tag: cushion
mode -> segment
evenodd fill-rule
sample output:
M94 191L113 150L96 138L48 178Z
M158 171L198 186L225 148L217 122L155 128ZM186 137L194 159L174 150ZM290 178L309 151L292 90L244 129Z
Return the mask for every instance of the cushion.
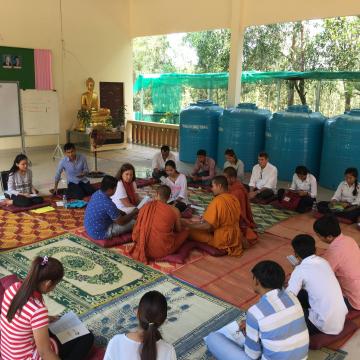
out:
M51 204L51 203L47 201L44 201L44 202L40 204L36 204L28 207L20 207L12 205L7 206L7 205L4 204L0 204L0 208L2 208L2 209L10 212L15 213L32 210L48 206L52 205Z
M336 335L332 335L322 334L324 333L314 335L310 337L310 349L315 350L317 350L323 347L328 347L333 343L349 337L350 336L358 329L355 323L351 322L353 321L347 319L345 322L343 331L340 334Z
M14 283L20 280L19 279L16 275L8 275L0 279L0 305L2 302L5 290Z
M187 207L186 210L185 210L181 213L181 217L184 218L188 219L192 218L192 209L189 207Z
M196 248L196 242L192 241L187 241L176 251L178 252L169 255L161 259L156 260L158 261L162 261L172 263L180 264L184 264L186 259L191 251L192 249Z
M151 178L147 179L137 178L136 180L136 184L137 188L141 188L147 186L149 186L155 184L159 182L157 179Z
M127 243L132 242L132 234L131 232L120 235L116 237L114 237L110 239L103 239L97 240L92 238L87 234L85 230L78 233L80 234L80 235L86 238L92 242L102 247L108 248Z
M94 345L90 351L90 352L86 358L86 360L103 360L105 353L105 348L101 348L97 347Z
M340 223L348 224L352 224L354 222L352 221L351 220L340 216L336 216L336 217ZM313 216L317 219L318 219L327 214L325 214L315 211L313 214Z
M209 245L205 243L194 241L192 241L196 244L195 248L199 249L204 251L210 255L216 257L223 256L227 255L227 251L225 250L218 249Z

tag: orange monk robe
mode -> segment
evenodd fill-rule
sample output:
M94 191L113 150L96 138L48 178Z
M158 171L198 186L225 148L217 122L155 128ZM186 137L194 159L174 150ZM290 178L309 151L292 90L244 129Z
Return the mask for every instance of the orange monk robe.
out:
M255 228L255 223L253 217L247 190L241 182L237 180L233 184L229 186L229 192L235 196L239 200L241 208L240 228L245 238L251 247L253 245L258 241L258 237L253 228Z
M176 208L157 200L148 203L140 209L137 220L132 233L132 238L135 243L133 247L130 251L131 256L135 259L146 263L150 259L157 259L165 257L175 252L184 242L187 238L189 234L188 230L183 230L177 233L175 229L176 222L180 219L180 212Z
M215 197L208 206L202 218L212 226L215 232L210 232L197 229L190 229L190 238L193 240L207 243L213 247L227 251L229 255L241 255L242 251L242 236L239 224L241 213L240 204L236 197L228 193L224 193Z

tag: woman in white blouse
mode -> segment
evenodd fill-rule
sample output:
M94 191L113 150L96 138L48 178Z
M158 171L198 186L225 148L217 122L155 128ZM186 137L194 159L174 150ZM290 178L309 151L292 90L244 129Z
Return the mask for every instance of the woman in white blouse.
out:
M297 194L300 198L299 204L296 208L296 212L303 213L312 209L312 207L317 195L317 183L316 179L309 171L305 166L297 166L294 173L293 178L289 191ZM279 189L277 194L278 196L278 200L281 202L286 194L286 189Z
M233 167L237 172L237 177L242 183L244 179L244 163L239 159L237 157L233 149L226 149L225 154L225 158L226 160L224 164L224 169L228 167Z
M135 169L133 165L129 163L124 163L121 167L116 176L118 180L117 187L115 193L111 198L117 208L127 214L131 213L134 209L139 203L140 199L137 193L136 179L135 174Z
M172 160L168 160L165 165L165 171L168 177L161 177L160 179L162 183L170 187L171 191L171 195L169 201L170 204L174 204L179 210L181 212L186 210L188 203L187 184L187 180L185 175L180 173L177 171L175 162Z
M159 291L149 291L141 298L137 312L137 316L139 324L138 328L135 332L131 332L127 334L118 334L111 339L107 347L104 360L144 360L176 360L176 354L173 346L164 341L159 331L159 329L165 321L167 317L167 302L165 297Z
M355 222L360 215L360 187L358 181L358 170L355 168L347 168L344 174L346 179L340 183L337 189L330 202L322 202L318 203L318 211L322 213L327 213L332 212L339 216Z

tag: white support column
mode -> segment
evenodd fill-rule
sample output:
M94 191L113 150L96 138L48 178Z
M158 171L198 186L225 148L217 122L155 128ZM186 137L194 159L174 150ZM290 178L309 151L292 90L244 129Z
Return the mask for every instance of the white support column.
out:
M243 22L244 0L232 0L231 19L231 37L230 58L229 71L228 94L228 106L235 106L240 102L241 88L242 61L243 57L243 49L244 31L245 31Z

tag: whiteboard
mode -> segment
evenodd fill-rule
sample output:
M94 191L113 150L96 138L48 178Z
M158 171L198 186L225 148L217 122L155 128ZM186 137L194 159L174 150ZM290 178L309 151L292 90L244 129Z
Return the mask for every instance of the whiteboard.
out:
M18 82L0 82L0 136L17 136L21 135L21 121L19 107L19 99Z
M49 90L37 90L30 89L26 90L21 90L21 100L24 134L27 135L42 135L59 134L59 114L58 95L56 91Z

